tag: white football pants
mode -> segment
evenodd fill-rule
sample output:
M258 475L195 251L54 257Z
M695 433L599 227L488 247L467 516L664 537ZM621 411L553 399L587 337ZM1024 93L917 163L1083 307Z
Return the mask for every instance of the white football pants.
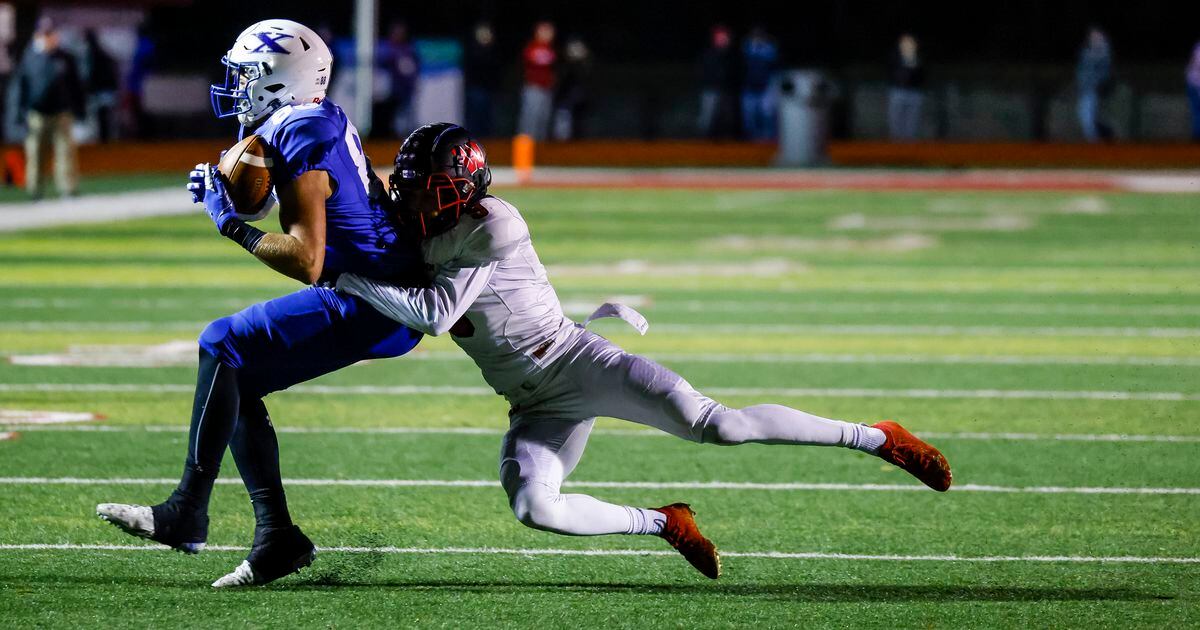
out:
M643 357L630 354L598 335L585 331L561 357L541 373L540 379L507 396L514 407L510 412L510 428L503 441L500 462L500 476L516 518L529 527L570 535L634 533L636 522L634 509L603 502L583 494L561 494L560 485L580 461L596 416L608 416L647 425L688 440L723 445L752 443L856 446L865 427L815 416L780 405L763 404L740 409L729 409L696 391L688 382L670 370Z

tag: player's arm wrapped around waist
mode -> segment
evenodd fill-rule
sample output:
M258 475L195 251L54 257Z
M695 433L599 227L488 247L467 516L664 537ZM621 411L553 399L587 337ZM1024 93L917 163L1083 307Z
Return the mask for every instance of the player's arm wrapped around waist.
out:
M447 333L465 313L486 286L498 263L491 262L477 267L448 268L438 273L428 288L402 287L348 273L340 275L334 288L362 298L384 315L420 332L435 336Z

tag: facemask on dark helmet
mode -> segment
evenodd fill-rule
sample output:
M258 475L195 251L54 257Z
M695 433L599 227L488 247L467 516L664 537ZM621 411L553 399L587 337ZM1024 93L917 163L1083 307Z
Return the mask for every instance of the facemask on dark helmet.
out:
M406 223L413 225L423 239L443 233L456 225L463 214L471 212L474 205L486 195L491 176L483 149L463 127L450 123L434 123L417 128L405 141L395 157L394 170L389 178L390 194Z

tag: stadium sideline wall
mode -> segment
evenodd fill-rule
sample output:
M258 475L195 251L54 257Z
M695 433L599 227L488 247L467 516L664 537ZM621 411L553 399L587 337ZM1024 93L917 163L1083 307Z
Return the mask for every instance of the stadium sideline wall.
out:
M956 168L965 167L1084 167L1107 168L1200 168L1200 145L1174 144L1123 144L1105 145L1006 143L937 143L834 142L829 146L830 166L841 167L887 166ZM569 143L545 143L536 148L536 164L551 166L632 167L766 167L772 164L776 151L774 144L694 141L580 141ZM226 143L212 140L90 145L80 148L80 164L83 174L110 174L155 172L188 172L198 161L215 160ZM368 141L364 149L378 168L390 164L399 141ZM511 165L511 142L505 138L484 141L491 161L497 165Z

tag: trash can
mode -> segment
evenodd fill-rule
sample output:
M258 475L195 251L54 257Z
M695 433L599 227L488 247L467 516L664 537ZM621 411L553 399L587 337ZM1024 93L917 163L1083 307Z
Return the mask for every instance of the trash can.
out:
M811 166L827 163L827 148L830 131L830 110L837 93L836 86L816 70L789 70L781 73L778 78L778 118L779 144L775 162L776 166Z

